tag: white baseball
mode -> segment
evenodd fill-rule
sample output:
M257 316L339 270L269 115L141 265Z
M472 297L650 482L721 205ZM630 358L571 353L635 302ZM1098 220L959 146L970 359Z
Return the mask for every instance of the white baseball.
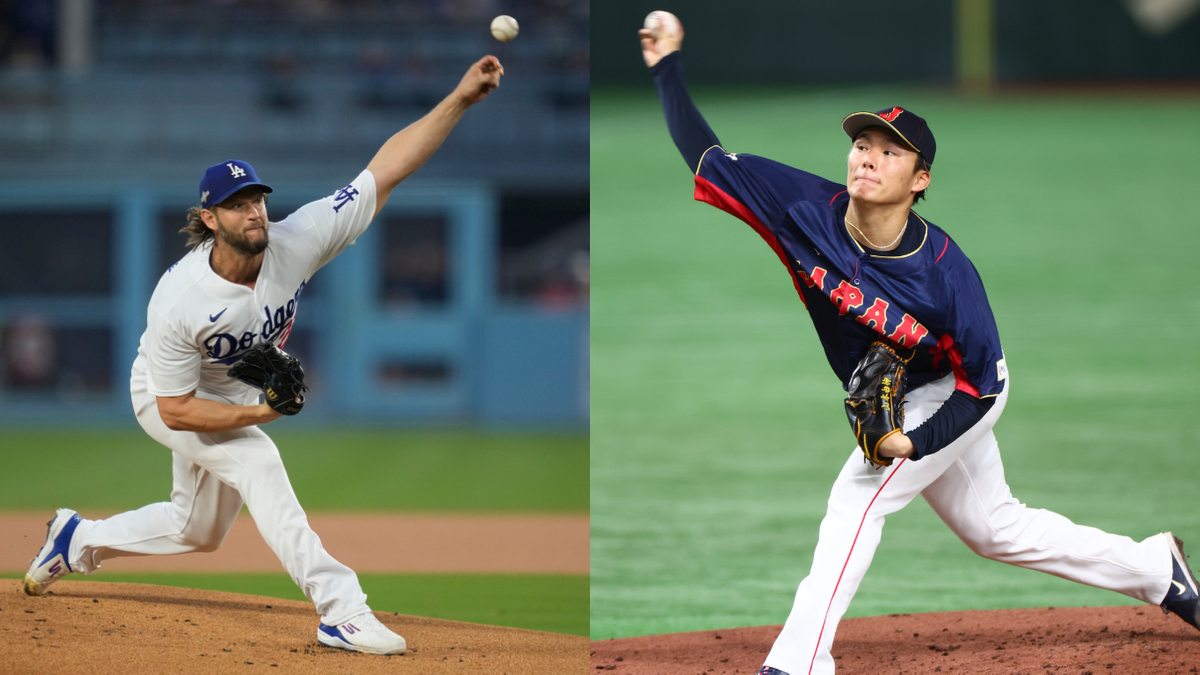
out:
M518 23L513 17L505 15L499 15L492 22L490 28L492 34L498 41L505 42L511 41L517 36L519 29Z
M656 10L648 14L644 22L644 28L651 31L652 35L656 40L663 36L677 37L681 33L680 23L677 17L671 13L666 11Z

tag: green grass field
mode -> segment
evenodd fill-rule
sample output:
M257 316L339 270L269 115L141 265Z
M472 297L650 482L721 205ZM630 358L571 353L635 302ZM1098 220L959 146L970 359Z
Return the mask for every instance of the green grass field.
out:
M299 499L308 511L398 510L433 512L588 512L588 439L586 435L550 435L423 431L413 432L322 430L294 432L271 430ZM28 461L35 448L39 467L53 467L53 480L33 480L23 471L0 471L0 510L44 510L52 506L70 506L77 509L124 510L168 498L171 487L171 454L136 427L124 430L44 432L0 429L0 466L17 467Z
M298 496L307 511L373 511L507 513L586 513L588 508L588 440L586 435L502 434L428 431L410 432L313 430L273 433ZM171 488L171 454L137 429L122 430L60 431L0 430L0 510L50 512L58 506L97 511L120 511L167 499ZM582 635L588 634L588 578L564 575L361 574L360 578L374 610ZM102 573L91 580L181 586L303 600L303 596L283 570L278 574L136 574ZM28 466L36 456L36 472L17 469ZM20 578L21 573L6 573L1 578Z
M918 89L875 88L837 91L697 90L696 100L727 150L759 154L844 182L848 142L838 124L846 113L901 104L927 117L940 147L922 215L945 228L971 257L983 277L1000 330L1012 379L1012 393L997 432L1013 494L1025 503L1139 539L1170 528L1187 541L1200 539L1200 511L1195 510L1197 429L1190 403L1198 394L1195 337L1200 330L1195 253L1200 239L1189 159L1200 153L1194 98L1006 97L983 100ZM592 541L591 634L594 639L783 622L809 565L830 485L854 444L846 426L841 391L784 268L763 241L739 220L693 200L691 175L669 138L650 82L638 89L592 92ZM922 500L889 519L878 554L847 615L1006 607L1111 605L1133 602L1122 596L977 558L946 529Z

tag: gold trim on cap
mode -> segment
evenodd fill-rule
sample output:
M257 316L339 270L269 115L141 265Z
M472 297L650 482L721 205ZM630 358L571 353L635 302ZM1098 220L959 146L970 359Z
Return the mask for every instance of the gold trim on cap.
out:
M845 121L853 117L864 115L877 119L884 125L891 129L903 140L909 145L912 150L923 156L920 149L915 146L907 137L888 121L879 115L874 113L864 111L850 114L845 117L842 121L843 130L846 131L845 126ZM857 132L853 135L848 133L852 140L856 138ZM863 125L867 127L872 125ZM858 131L862 131L861 127Z

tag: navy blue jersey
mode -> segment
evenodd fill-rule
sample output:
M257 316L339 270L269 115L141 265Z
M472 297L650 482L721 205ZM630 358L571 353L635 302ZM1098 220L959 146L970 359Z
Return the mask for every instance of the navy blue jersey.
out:
M695 176L695 198L720 208L746 222L771 246L790 273L796 288L807 307L831 367L844 386L871 343L881 337L914 354L909 364L910 388L954 374L957 390L978 398L999 395L1007 375L997 329L981 279L969 259L946 233L911 211L905 240L916 242L906 255L884 255L864 249L849 235L844 224L849 198L843 185L758 156L729 153L715 145L702 154Z

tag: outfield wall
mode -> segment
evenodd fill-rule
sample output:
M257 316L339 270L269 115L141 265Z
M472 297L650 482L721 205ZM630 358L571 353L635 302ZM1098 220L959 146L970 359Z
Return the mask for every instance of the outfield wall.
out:
M677 13L685 26L689 81L696 84L864 84L888 82L953 82L956 72L956 13L980 7L993 18L995 74L999 81L1087 80L1200 80L1200 8L1185 2L1152 3L1139 0L914 0L843 3L817 1L739 3L734 10L728 2L701 0L673 6L650 0L611 0L592 16L593 83L642 83L647 79L635 36L649 10L663 9Z
M397 422L569 427L587 425L588 312L574 300L504 300L496 290L499 197L485 184L409 184L398 189L373 226L333 262L318 272L298 296L296 324L285 347L301 359L313 387L304 418L323 421L375 419ZM0 423L63 424L63 403L71 406L70 422L130 421L128 372L136 355L151 292L165 269L184 252L174 219L188 207L191 186L145 183L134 188L111 182L8 183L0 183L0 218L17 230L4 234L6 272L0 275L0 332L5 374L0 379ZM433 221L447 266L452 270L438 287L412 290L419 282L389 273L390 259L433 240L391 246L388 242ZM277 218L332 191L328 185L280 185L271 208ZM63 242L58 251L44 249L47 241ZM28 374L42 364L51 372Z

